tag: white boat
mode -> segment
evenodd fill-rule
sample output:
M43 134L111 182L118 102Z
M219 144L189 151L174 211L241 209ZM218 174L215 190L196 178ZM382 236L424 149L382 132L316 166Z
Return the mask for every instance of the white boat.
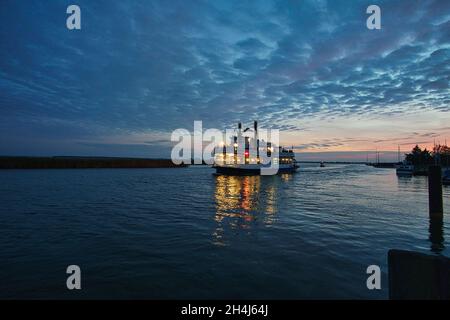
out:
M396 166L396 174L399 176L412 176L414 171L414 166L406 163L407 162L403 162L402 164Z
M237 135L232 137L232 140L228 143L224 142L221 146L215 149L214 164L213 166L216 170L216 174L227 175L258 175L271 174L275 171L276 174L287 173L294 173L299 167L295 159L295 155L292 149L288 149L274 145L270 142L260 143L258 136L258 130L257 121L254 121L254 133L253 137L242 134L251 129L246 128L243 132L241 123L238 124L238 128ZM264 163L264 158L269 159L268 162ZM278 152L274 151L278 148ZM239 150L243 151L240 154Z

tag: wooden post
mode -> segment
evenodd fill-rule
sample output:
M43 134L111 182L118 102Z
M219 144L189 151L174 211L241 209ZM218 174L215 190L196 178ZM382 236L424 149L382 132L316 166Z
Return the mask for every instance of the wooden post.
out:
M441 166L435 165L431 165L429 168L428 182L429 196L429 212L430 218L439 218L443 216L443 205L442 182L442 173Z
M430 217L429 222L429 239L431 243L431 251L435 253L441 253L444 249L445 248L444 243L445 242L444 235L444 225L443 216L439 217Z

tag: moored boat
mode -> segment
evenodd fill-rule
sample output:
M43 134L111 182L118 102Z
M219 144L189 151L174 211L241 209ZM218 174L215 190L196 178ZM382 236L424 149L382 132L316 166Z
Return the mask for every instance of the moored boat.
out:
M403 162L403 163L396 166L396 174L399 176L412 176L414 172L414 166L406 163L407 162Z

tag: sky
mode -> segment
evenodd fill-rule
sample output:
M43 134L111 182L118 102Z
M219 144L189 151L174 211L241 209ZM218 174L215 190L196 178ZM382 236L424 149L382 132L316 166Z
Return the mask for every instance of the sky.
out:
M218 1L172 1L2 0L0 14L0 155L24 155L37 156L60 155L156 157L170 157L170 135L177 127L192 130L194 120L203 120L203 128L232 129L239 120L249 126L257 119L261 127L280 129L282 144L294 147L299 158L305 160L365 160L368 152L372 158L375 150L381 151L384 160L396 160L398 145L404 153L417 144L430 147L436 142L450 140L450 0L361 1L354 0ZM381 30L370 30L366 27L367 7L376 3L381 9ZM71 3L81 7L81 30L68 30L66 9Z

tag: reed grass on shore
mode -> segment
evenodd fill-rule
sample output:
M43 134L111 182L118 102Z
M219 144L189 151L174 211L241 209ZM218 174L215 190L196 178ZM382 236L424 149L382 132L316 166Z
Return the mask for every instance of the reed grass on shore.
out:
M169 159L154 159L132 158L97 157L0 157L0 169L74 169L97 168L166 168L185 167L185 165L176 165Z

